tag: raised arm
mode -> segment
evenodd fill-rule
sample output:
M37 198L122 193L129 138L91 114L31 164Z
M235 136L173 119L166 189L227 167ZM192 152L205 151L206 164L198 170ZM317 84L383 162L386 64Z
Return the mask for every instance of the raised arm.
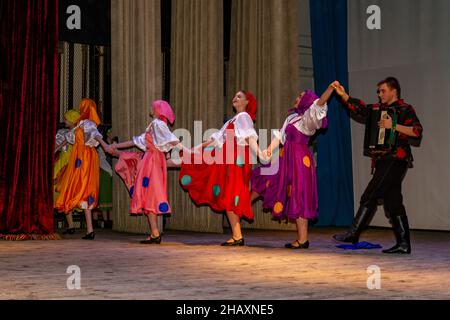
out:
M337 81L334 81L331 85L334 89L335 91L340 97L350 112L360 117L366 118L368 114L368 110L371 109L367 107L366 103L359 99L353 98L349 96L346 92L344 87Z
M338 81L334 81L334 82L329 85L336 91L336 92L341 98L344 102L348 102L349 98L350 98L348 94L346 93L345 89Z
M318 106L324 106L327 102L335 89L334 82L333 83L329 85L327 89L325 90L320 98L317 103Z

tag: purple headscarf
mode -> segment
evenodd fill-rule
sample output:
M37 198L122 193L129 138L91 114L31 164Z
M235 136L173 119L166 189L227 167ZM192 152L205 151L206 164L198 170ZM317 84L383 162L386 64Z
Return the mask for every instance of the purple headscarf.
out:
M303 95L298 104L296 108L293 108L288 111L292 113L294 112L298 114L298 115L302 115L311 107L315 100L319 99L319 97L311 90L306 90ZM327 118L325 117L322 121L322 128L326 128L327 126Z

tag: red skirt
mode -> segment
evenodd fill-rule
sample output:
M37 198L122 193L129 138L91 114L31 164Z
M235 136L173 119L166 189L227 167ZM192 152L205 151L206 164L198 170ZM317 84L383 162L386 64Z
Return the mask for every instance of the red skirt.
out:
M237 145L236 140L232 135L228 135L230 139L221 148L207 147L203 149L201 154L192 155L190 163L183 162L179 177L179 181L183 189L188 192L191 198L196 205L208 205L214 210L220 212L231 211L240 217L248 221L253 221L253 215L250 198L250 182L252 167L250 163L249 150L249 146L241 146Z

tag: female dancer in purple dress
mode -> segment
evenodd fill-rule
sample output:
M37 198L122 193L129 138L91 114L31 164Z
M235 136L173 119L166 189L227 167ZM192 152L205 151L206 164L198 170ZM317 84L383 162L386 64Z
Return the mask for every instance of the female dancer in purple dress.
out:
M272 141L270 145L264 152L271 158L272 151L282 144L279 154L278 165L264 165L253 170L251 179L252 187L251 201L263 196L263 209L270 210L275 220L285 219L295 221L297 228L298 238L292 243L285 244L285 248L298 249L305 249L309 247L308 234L308 219L315 219L318 214L318 200L315 165L312 153L308 146L309 138L315 134L317 130L327 126L327 101L335 89L330 85L319 99L313 91L307 90L298 96L295 103L295 108L291 109L291 114L287 117L281 130ZM276 172L269 172L276 167Z

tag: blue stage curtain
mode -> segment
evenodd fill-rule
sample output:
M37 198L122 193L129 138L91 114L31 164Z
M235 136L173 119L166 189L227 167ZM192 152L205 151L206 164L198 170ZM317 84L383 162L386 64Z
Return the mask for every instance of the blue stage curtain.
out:
M340 103L338 99L334 97L329 102L328 118L329 122L328 129L317 137L317 147L318 165L317 170L319 201L319 215L318 226L346 226L351 224L353 217L354 210L351 135L349 114ZM339 80L344 87L348 88L347 36L347 0L312 0L310 4L310 9L315 90L319 96L333 80Z

